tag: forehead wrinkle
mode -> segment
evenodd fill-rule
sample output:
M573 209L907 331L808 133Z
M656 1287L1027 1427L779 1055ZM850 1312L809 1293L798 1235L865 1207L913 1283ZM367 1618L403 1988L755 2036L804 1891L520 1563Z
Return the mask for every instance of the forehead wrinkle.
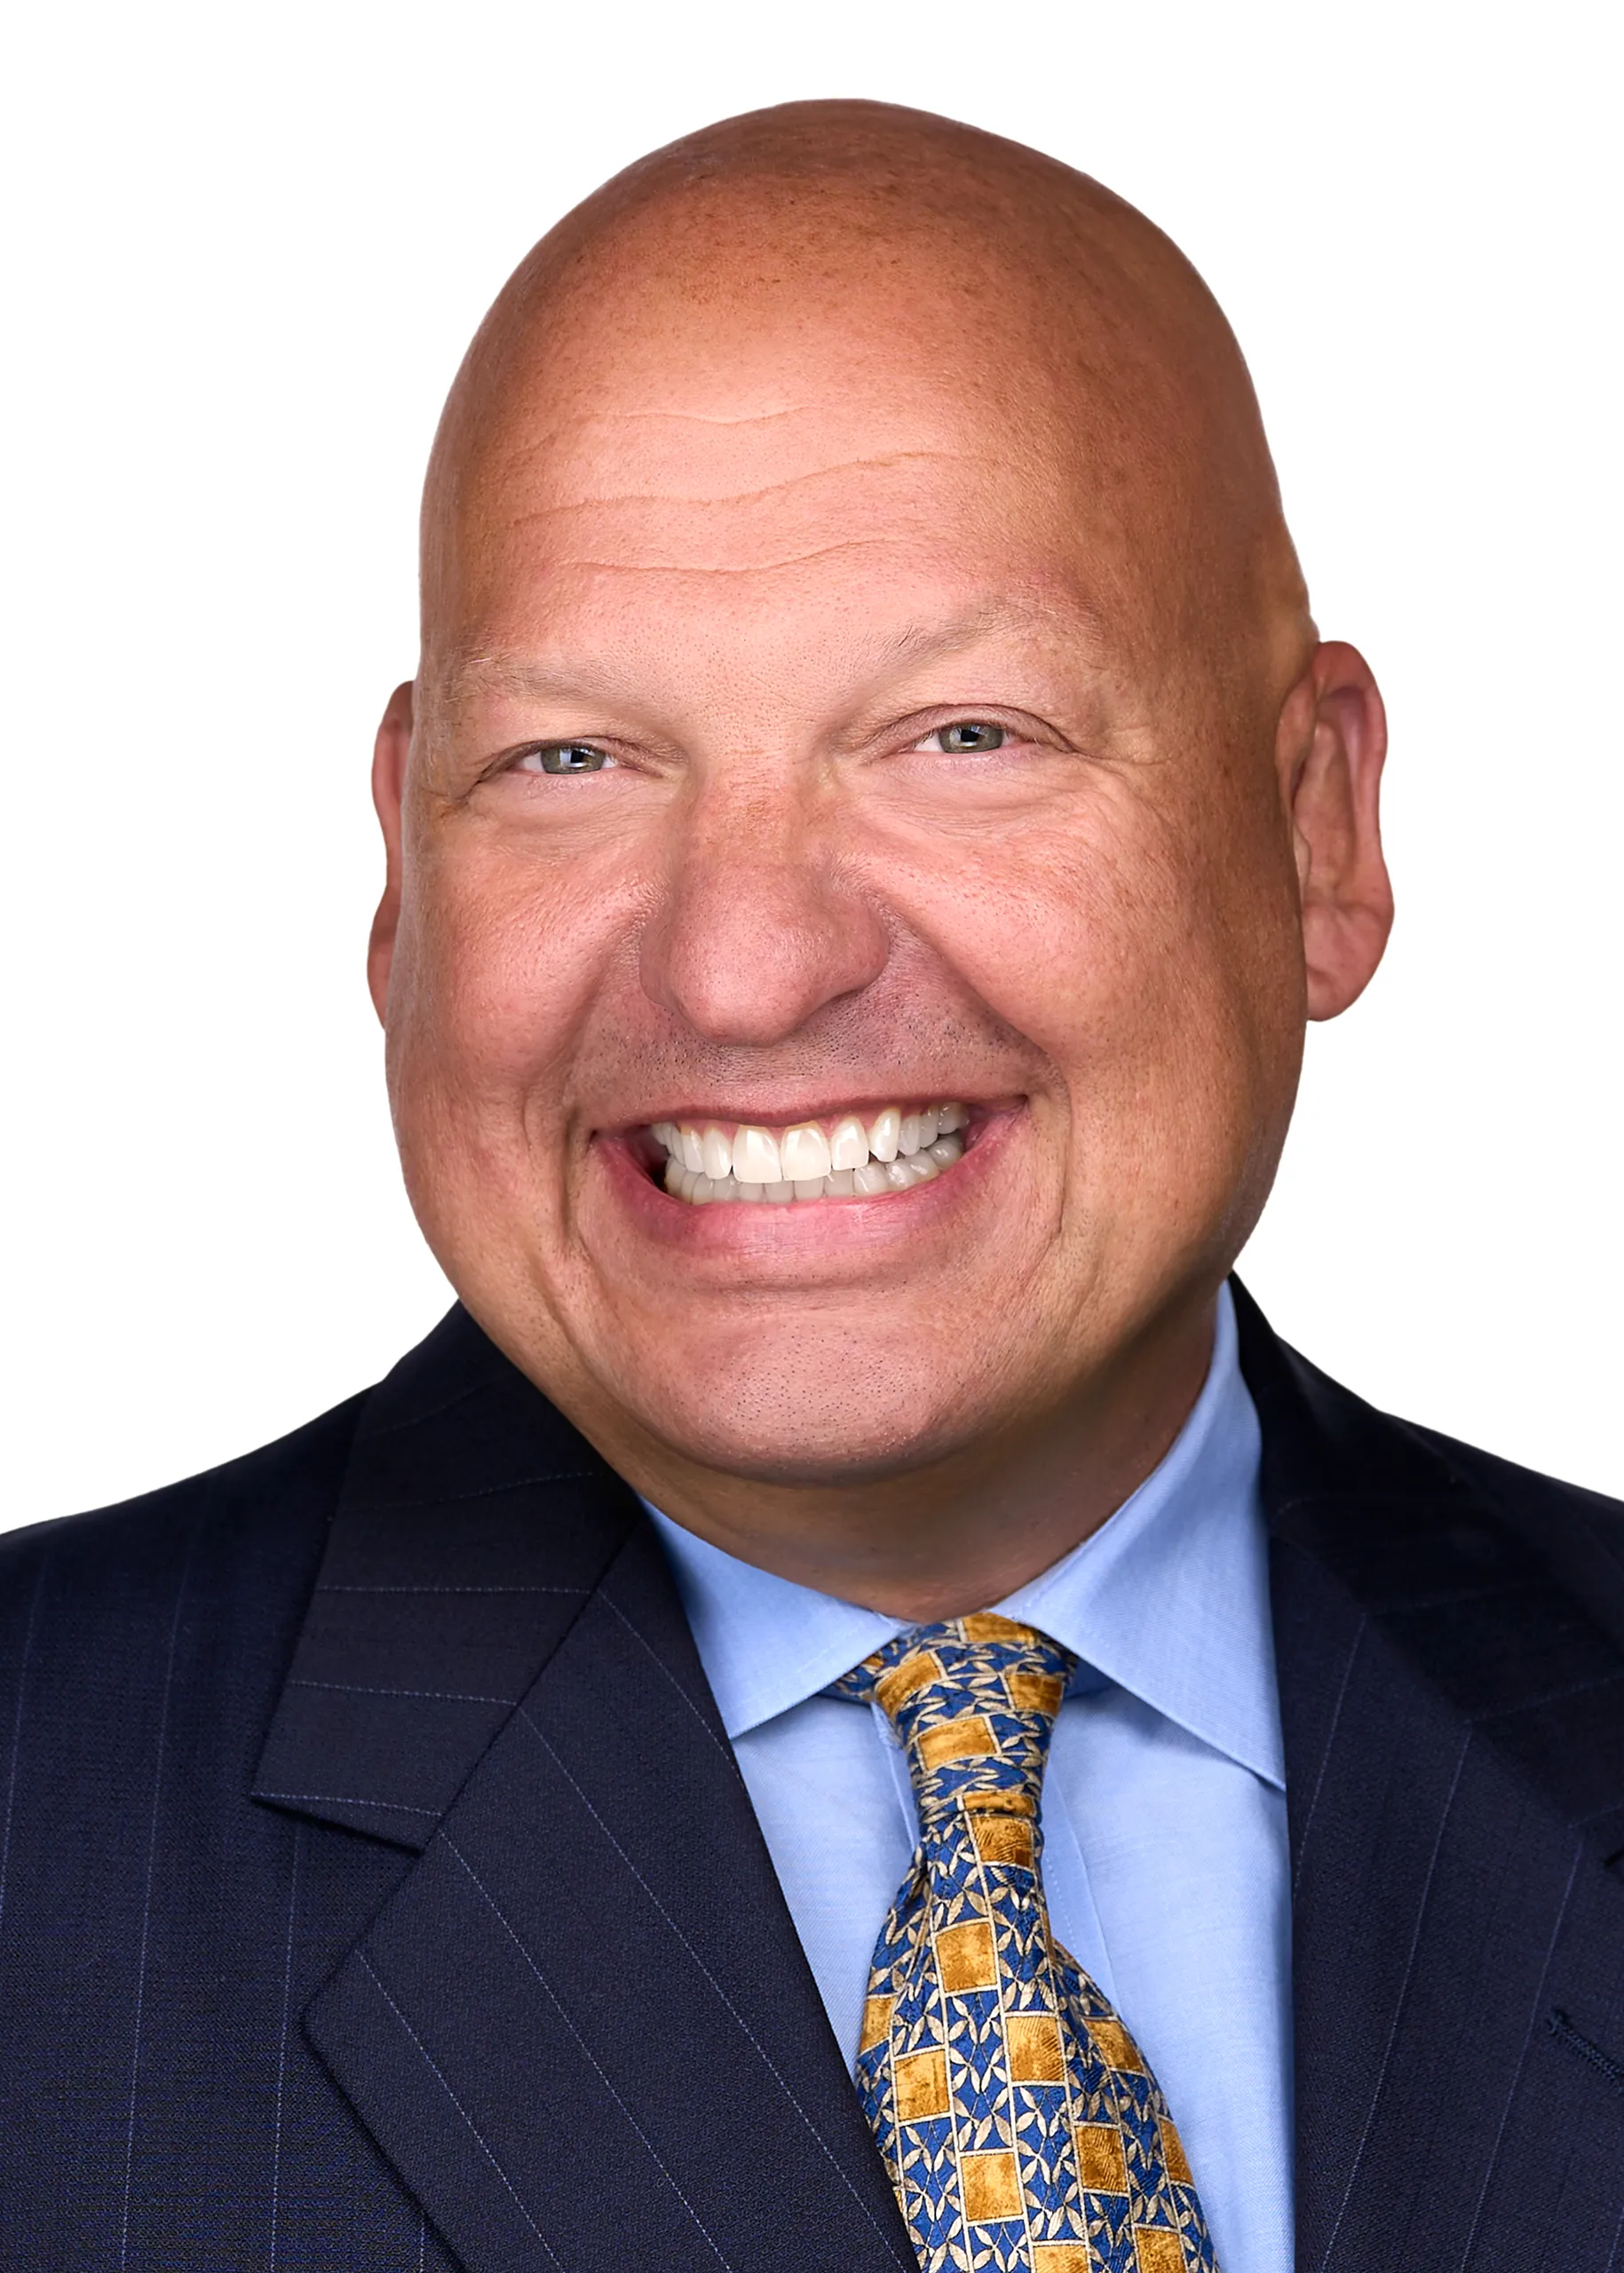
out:
M704 578L744 576L772 574L803 566L824 558L865 550L889 547L895 540L887 536L844 539L838 543L772 560L732 564L700 564L690 561L638 560L622 561L581 555L571 557L559 566L612 575L654 575Z
M870 471L896 470L912 464L969 463L968 459L952 451L916 449L880 452L812 468L757 487L734 489L714 495L677 490L616 489L553 500L508 518L507 526L515 530L532 527L557 515L627 506L677 504L698 508L723 508L752 505L821 482Z
M463 588L476 614L491 589L518 574L537 582L570 571L732 576L778 573L888 548L939 548L942 514L970 506L982 530L1002 548L1022 521L1023 485L1015 463L947 449L918 448L855 456L720 495L635 487L588 496L557 496L474 516L468 548L471 574ZM1024 538L1018 549L1034 561L1078 558L1077 531L1049 528Z
M614 424L668 424L725 428L765 424L828 410L826 401L790 403L773 409L728 414L679 408L638 408L628 406L609 411L584 410L574 413L561 412L538 429L527 448L544 451L569 434Z

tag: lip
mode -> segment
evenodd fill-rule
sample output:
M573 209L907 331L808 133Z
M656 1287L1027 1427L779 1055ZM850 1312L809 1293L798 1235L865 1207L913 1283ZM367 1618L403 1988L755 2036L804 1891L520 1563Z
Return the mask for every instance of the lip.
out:
M708 1259L737 1263L786 1266L785 1275L804 1278L819 1264L883 1259L924 1239L979 1197L982 1186L1026 1115L1025 1099L1015 1105L970 1106L972 1141L951 1171L900 1192L796 1202L790 1206L695 1207L667 1193L647 1173L652 1141L644 1135L647 1123L596 1136L591 1147L616 1204L644 1238L699 1267ZM660 1114L659 1118L701 1120L699 1115ZM862 1110L842 1101L836 1113ZM725 1126L720 1115L710 1113L703 1119ZM826 1117L809 1111L802 1120Z

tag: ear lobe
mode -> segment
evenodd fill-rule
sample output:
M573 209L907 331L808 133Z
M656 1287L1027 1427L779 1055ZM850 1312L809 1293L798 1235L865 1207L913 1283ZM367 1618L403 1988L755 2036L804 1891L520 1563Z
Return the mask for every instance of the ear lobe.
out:
M1390 930L1394 903L1380 838L1379 789L1387 742L1384 709L1373 674L1359 652L1343 642L1321 644L1281 713L1279 758L1292 827L1300 891L1308 1016L1317 1020L1334 1018L1357 1000L1379 964Z
M402 863L401 834L406 772L413 725L413 683L408 682L396 688L388 703L376 739L371 779L373 801L384 836L386 859L385 884L370 932L368 959L368 988L380 1022L385 1019L389 981L400 907Z

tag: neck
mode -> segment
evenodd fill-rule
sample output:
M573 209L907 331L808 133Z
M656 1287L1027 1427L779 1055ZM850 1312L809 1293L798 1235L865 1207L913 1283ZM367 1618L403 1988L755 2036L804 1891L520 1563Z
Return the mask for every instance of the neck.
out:
M1031 1415L930 1464L864 1482L790 1485L707 1471L677 1460L608 1455L640 1493L685 1529L736 1557L804 1586L914 1624L956 1617L1001 1601L1044 1571L1101 1526L1165 1457L1200 1393L1213 1348L1214 1303L1210 1296L1191 1312L1159 1324L1048 1414Z

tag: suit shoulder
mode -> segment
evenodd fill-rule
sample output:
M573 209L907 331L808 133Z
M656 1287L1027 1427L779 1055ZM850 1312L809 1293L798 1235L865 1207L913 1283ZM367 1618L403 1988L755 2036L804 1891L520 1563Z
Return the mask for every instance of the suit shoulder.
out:
M1323 1514L1343 1522L1351 1551L1362 1555L1369 1541L1369 1509L1386 1509L1390 1525L1445 1536L1461 1523L1485 1522L1515 1544L1624 1647L1624 1502L1531 1469L1374 1406L1328 1376L1276 1336L1238 1281L1234 1292L1243 1372L1264 1430L1264 1496L1277 1531L1305 1520L1324 1545Z
M1614 1539L1624 1548L1624 1501L1518 1464L1499 1455L1418 1424L1400 1423L1477 1489L1503 1506L1560 1523L1573 1523Z
M273 1533L295 1560L304 1539L320 1542L332 1512L360 1418L370 1391L360 1393L281 1438L207 1471L115 1505L41 1522L0 1534L0 1601L33 1589L43 1569L50 1566L54 1588L83 1588L93 1593L139 1589L143 1573L170 1568L177 1553L202 1537L234 1545L250 1559Z
M1624 1643L1624 1501L1528 1469L1482 1449L1413 1424L1401 1424L1443 1461L1453 1474L1491 1506L1502 1525Z

